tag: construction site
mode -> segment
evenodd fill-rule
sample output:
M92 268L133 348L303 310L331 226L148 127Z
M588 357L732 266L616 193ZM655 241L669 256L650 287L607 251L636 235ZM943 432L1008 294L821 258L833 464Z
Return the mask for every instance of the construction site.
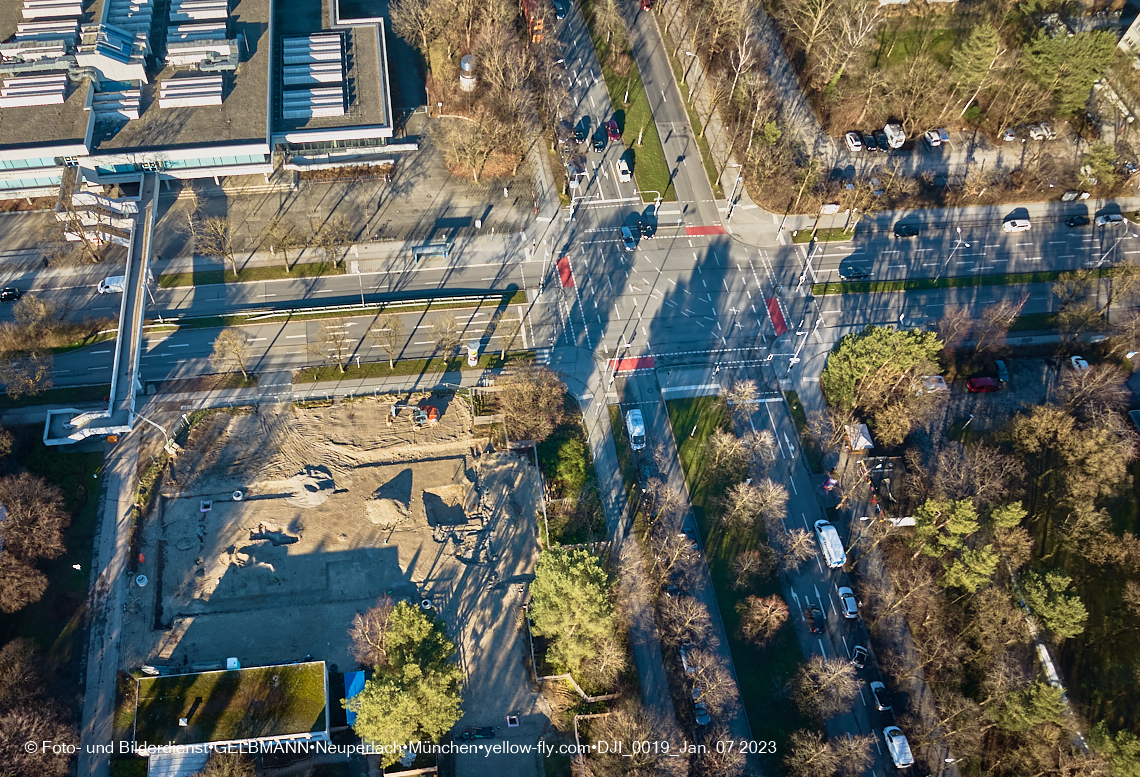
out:
M208 670L236 657L243 667L323 659L334 673L354 670L347 632L354 616L384 595L412 601L442 618L456 643L467 680L465 699L476 695L487 703L472 705L464 724L495 725L488 717L530 716L537 702L528 679L525 634L517 628L538 552L539 480L532 458L510 452L493 452L487 438L474 435L467 399L449 393L370 398L311 406L286 403L213 412L195 422L183 447L168 465L141 528L139 576L132 581L125 615L122 670L151 665L163 673Z

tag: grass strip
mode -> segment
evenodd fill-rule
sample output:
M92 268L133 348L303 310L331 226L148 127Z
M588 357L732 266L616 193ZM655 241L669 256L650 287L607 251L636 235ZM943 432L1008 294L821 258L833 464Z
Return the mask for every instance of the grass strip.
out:
M724 198L724 193L719 181L707 136L698 132L703 125L693 103L691 93L683 78L683 72L681 64L672 53L676 49L670 36L662 28L661 33L664 47L689 118L689 121L702 156L702 160L705 171L715 196L719 199Z
M797 391L785 391L784 393L800 439L802 449L807 459L812 473L823 474L824 470L822 453L815 440L807 431L807 420L806 413L798 397Z
M303 369L294 373L294 384L401 376L406 376L465 371L482 371L501 368L509 364L533 360L533 355L530 351L508 352L506 359L501 359L499 353L484 354L479 357L477 366L468 366L466 357L416 359L396 361L394 367L390 368L387 361L346 365L343 372L335 365Z
M491 302L504 306L528 303L525 289L507 294L488 295L477 300L473 299L457 300L449 302L445 296L442 302L435 299L422 301L390 301L361 308L352 308L335 311L317 311L305 313L288 312L268 313L264 312L182 319L173 322L147 325L147 332L173 331L184 328L208 328L327 319L386 313L404 313L453 309L468 309L481 307Z
M62 387L47 389L36 395L28 395L15 398L5 395L0 395L0 409L9 409L34 405L91 402L105 400L110 390L109 384L68 387Z
M763 532L755 529L727 531L714 518L717 500L732 483L714 474L703 441L717 428L733 428L726 408L715 396L667 401L666 405L691 497L691 501L704 541L704 550L738 680L742 699L755 741L777 741L777 754L761 756L762 766L781 774L779 759L792 732L799 728L809 728L812 724L803 718L789 697L776 691L786 685L803 660L793 625L795 614L764 647L760 648L743 640L739 633L740 617L736 606L748 596L784 595L778 575L759 581L744 591L734 587L733 561L739 553L767 542Z
M232 283L242 283L286 279L309 278L330 275L345 275L345 267L343 262L308 262L294 264L290 272L283 265L248 267L242 268L236 275L231 269L162 274L158 278L158 285L163 288Z
M965 288L991 286L1048 283L1056 282L1061 275L1073 271L1063 270L1024 273L934 278L905 279L877 281L835 282L812 284L812 295L819 296L829 294L855 294L929 290L949 288ZM1095 272L1098 277L1104 277L1109 270L1103 268Z
M633 172L643 202L650 202L656 199L655 195L660 191L661 201L672 202L677 199L670 175L669 168L639 71L626 42L625 50L615 54L629 56L629 72L623 77L617 73L611 60L616 58L611 52L611 45L595 31L592 12L593 6L592 0L582 0L581 9L589 30L615 112L619 112L619 106L624 106L624 121L618 121L622 126L623 141L628 149L633 152ZM640 134L642 143L639 147L636 142Z
M842 227L830 227L826 228L821 228L814 231L807 229L796 230L792 232L792 242L795 244L803 244L810 243L813 237L819 242L841 242L853 240L854 234L854 230L848 232Z
M117 335L117 331L110 331L106 332L101 332L89 338L61 346L51 347L46 350L53 355L59 355L103 342L116 340Z

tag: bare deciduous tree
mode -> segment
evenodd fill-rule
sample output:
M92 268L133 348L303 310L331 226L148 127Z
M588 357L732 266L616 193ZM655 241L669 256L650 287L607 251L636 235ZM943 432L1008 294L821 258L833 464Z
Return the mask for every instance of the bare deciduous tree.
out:
M383 595L378 598L376 604L362 613L358 613L353 617L352 627L348 632L351 639L350 653L355 660L364 666L379 667L388 663L387 634L390 618L396 605L390 596Z
M743 637L758 646L763 646L777 633L790 616L788 604L779 596L774 594L766 597L749 596L737 605L737 610L741 617L740 630Z
M9 614L16 612L27 605L40 600L46 590L48 582L47 577L32 565L18 559L10 553L0 554L0 611Z
M711 622L708 608L696 598L686 595L664 596L661 605L662 617L665 628L665 633L670 642L676 644L695 641L704 637L708 633Z
M274 217L268 223L262 233L262 242L270 248L271 252L280 254L282 258L284 267L288 273L292 268L290 261L289 252L296 248L300 248L305 244L292 223L278 217Z
M14 398L37 395L53 385L53 357L45 351L34 350L22 356L0 362L0 382L4 383L7 395Z
M348 333L346 320L342 318L334 318L320 325L317 334L317 341L309 346L310 353L328 363L336 365L341 373L345 372L351 356L353 342Z
M1087 418L1109 411L1120 411L1127 408L1131 399L1131 393L1125 382L1127 376L1118 368L1109 364L1091 366L1085 370L1066 369L1062 371L1059 394L1063 403L1079 417Z
M733 561L734 587L741 589L748 589L755 578L764 579L770 577L777 569L777 560L775 554L768 546L764 545L757 548L743 551L737 554Z
M790 736L788 749L783 760L785 766L793 777L833 777L842 763L840 755L824 733L810 730L797 730Z
M229 327L220 331L214 342L212 352L209 359L212 365L221 369L228 369L235 364L240 370L244 378L248 378L246 366L251 356L251 349L248 337L245 332L235 327Z
M392 0L389 6L389 14L393 31L402 38L414 45L426 59L430 59L430 45L440 34L446 26L452 14L452 5L444 0Z
M689 652L689 663L694 669L693 677L695 701L704 702L711 715L721 717L735 710L739 703L739 696L736 684L727 668L727 664L720 654L712 651L698 648Z
M204 769L196 777L255 777L255 770L254 763L250 756L244 753L213 750L210 754Z
M236 265L236 246L232 232L234 232L228 218L212 216L203 220L198 229L194 248L200 253L217 257L230 263L232 271L236 277L238 273Z
M531 363L524 363L497 381L499 408L504 416L508 433L513 440L529 439L539 442L547 438L564 417L565 409L565 386L556 373L542 366Z
M390 368L394 368L394 360L403 347L406 339L406 332L403 324L397 315L385 313L377 316L370 333L373 340L384 351L388 358Z
M463 327L452 313L447 312L436 318L432 325L433 332L435 339L436 349L442 358L451 359L456 355L462 343Z
M802 712L820 720L825 720L849 708L859 690L860 685L854 666L845 659L813 656L802 665L792 681L793 699Z

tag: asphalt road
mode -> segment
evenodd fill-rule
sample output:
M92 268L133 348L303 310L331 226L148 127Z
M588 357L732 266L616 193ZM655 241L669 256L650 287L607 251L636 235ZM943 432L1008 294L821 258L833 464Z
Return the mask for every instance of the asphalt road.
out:
M1003 232L1000 221L936 226L923 223L922 213L916 212L901 223L922 225L920 234L914 237L898 237L887 231L858 231L851 242L820 242L811 251L812 279L835 281L850 268L869 274L869 279L882 280L1066 270L1122 261L1140 254L1140 227L1129 223L1099 227L1094 224L1070 229L1061 218L1054 221L1034 220L1029 231L1017 233ZM843 226L846 218L841 214L834 217L822 217L820 227ZM806 257L809 246L802 244L797 248Z

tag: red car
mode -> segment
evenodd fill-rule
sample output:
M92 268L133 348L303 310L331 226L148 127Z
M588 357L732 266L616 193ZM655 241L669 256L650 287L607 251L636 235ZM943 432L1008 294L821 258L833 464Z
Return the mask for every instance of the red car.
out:
M992 378L988 377L980 377L967 380L967 388L970 393L986 393L999 391L1000 385Z
M611 118L606 125L606 130L609 141L614 142L619 142L621 139L621 134L617 122Z
M647 11L651 10L653 5L653 0L640 0L640 6L642 10Z

